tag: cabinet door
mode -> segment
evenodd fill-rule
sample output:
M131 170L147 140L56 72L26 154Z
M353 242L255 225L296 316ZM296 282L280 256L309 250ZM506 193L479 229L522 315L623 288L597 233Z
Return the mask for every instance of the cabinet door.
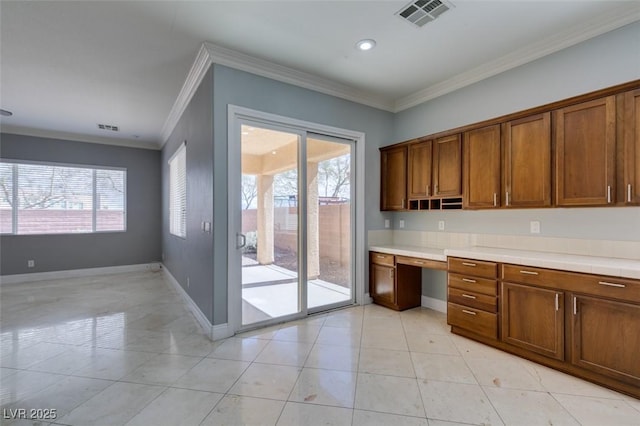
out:
M573 295L573 318L571 330L572 363L580 367L636 385L640 387L640 305L632 304L593 297L578 295Z
M501 310L500 314L501 318L502 340L506 343L560 360L564 360L564 325L563 292L537 287L502 282Z
M393 267L389 267L376 264L371 264L371 287L370 289L372 298L392 304L395 304L395 270Z
M402 146L383 150L381 152L381 210L405 210L407 195L406 197L407 186L406 173L407 151L406 146Z
M432 177L432 141L429 140L409 145L408 150L408 198L425 198L431 196L433 191L431 179Z
M501 163L501 152L500 125L496 125L464 132L464 166L463 170L464 180L464 208L496 208L500 206Z
M623 157L624 177L623 181L624 189L624 202L630 204L636 204L640 203L640 89L624 93L624 152Z
M605 98L594 100L554 111L554 126L556 145L556 204L560 206L593 205L604 205L612 203L615 193L615 144L616 140L615 127L615 96L610 96Z
M505 123L503 127L504 149L504 175L505 207L546 207L551 205L551 125L550 112Z
M442 196L446 197L455 196L460 196L462 192L461 182L462 154L461 139L459 134L441 138L434 140L433 153L433 174L434 196Z

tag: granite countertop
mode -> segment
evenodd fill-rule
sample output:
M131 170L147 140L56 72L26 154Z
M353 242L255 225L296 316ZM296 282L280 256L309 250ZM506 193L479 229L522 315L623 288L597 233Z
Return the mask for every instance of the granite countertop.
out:
M478 260L482 260L569 271L636 279L640 279L640 260L590 256L561 253L484 247L449 248L441 249L428 247L393 245L377 245L369 247L369 250L384 253L440 261L446 261L447 256L468 258Z

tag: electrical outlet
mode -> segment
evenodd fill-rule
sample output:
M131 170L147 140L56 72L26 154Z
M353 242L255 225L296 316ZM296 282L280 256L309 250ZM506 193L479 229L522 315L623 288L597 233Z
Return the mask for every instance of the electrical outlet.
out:
M438 229L441 231L445 230L445 221L441 220L438 223Z
M386 228L390 228L390 221L389 219L385 219L384 222L384 227Z
M35 266L35 261L33 260L28 260L27 264L28 268L34 268Z
M399 219L399 228L402 229L405 227L405 221L401 219L400 221Z
M540 234L540 222L538 221L531 221L530 224L530 233L533 234Z

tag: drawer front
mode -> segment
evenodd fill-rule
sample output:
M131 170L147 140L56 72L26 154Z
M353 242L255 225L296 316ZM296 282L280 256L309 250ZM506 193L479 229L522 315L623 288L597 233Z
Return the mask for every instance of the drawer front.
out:
M503 264L502 267L502 277L503 281L528 284L547 286L561 285L568 282L573 274L566 272L552 270L526 266Z
M448 287L448 301L460 305L471 307L493 313L498 313L497 297L483 294L466 291L452 287Z
M556 288L573 292L633 302L640 302L640 280L629 279L595 275L569 272L523 266L504 264L502 268L502 277L504 281Z
M448 283L449 287L453 287L470 292L479 293L491 296L497 296L497 281L495 280L480 278L474 276L449 273L448 276Z
M636 280L612 277L592 275L576 275L575 280L580 282L573 284L574 291L586 294L600 296L624 301L640 303L640 280Z
M497 339L498 335L498 329L497 314L489 313L474 308L463 306L453 303L448 303L447 314L447 320L449 325L456 326L488 338Z
M446 270L447 266L445 262L428 259L424 259L412 257L402 256L396 256L396 264L402 264L421 267L424 268Z
M497 264L493 262L481 261L450 257L448 259L448 267L449 271L456 272L462 274L470 275L489 278L497 278Z
M395 259L394 255L376 252L370 252L370 263L377 264L381 265L395 267Z

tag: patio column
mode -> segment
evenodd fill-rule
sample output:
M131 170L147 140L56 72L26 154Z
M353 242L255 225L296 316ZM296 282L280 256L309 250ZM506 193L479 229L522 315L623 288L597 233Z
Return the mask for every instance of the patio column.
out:
M259 264L272 264L274 261L274 231L273 226L274 216L273 183L274 179L272 175L257 175L257 260Z
M307 212L307 225L308 231L307 236L308 254L307 275L309 279L314 279L318 277L320 272L319 257L320 259L319 246L319 213L318 190L318 184L317 180L318 172L318 162L307 162L307 197L308 201Z

